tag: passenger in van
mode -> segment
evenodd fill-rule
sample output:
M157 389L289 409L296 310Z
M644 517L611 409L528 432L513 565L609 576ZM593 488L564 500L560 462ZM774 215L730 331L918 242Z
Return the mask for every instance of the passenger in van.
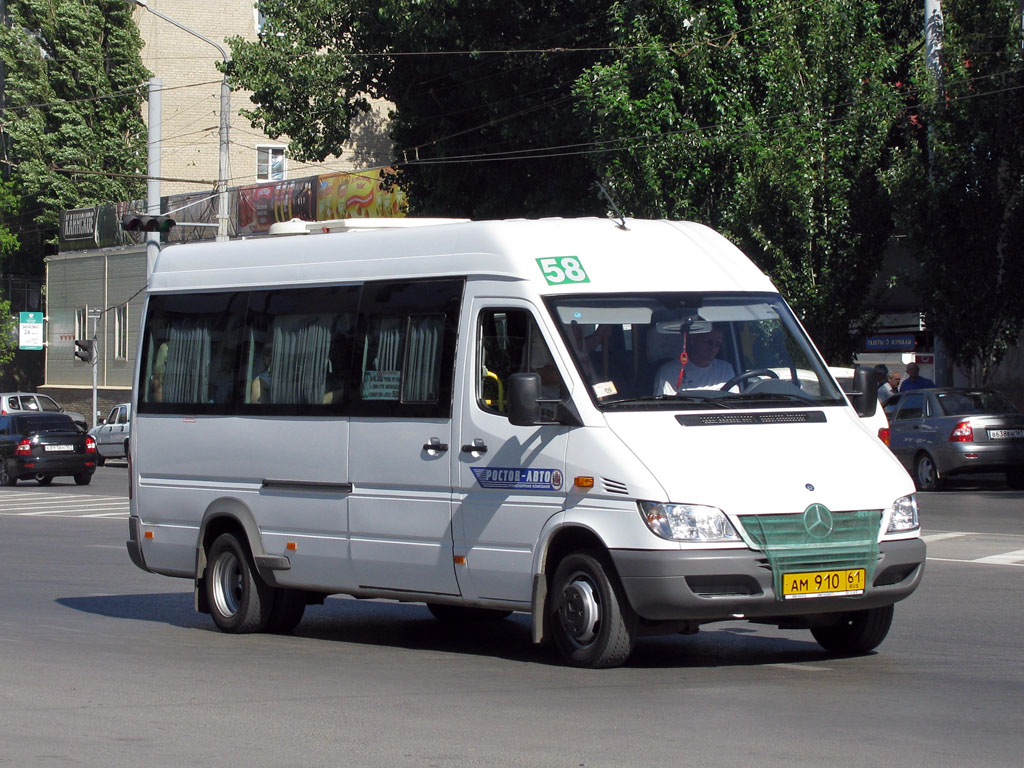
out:
M262 355L264 370L252 381L250 389L250 403L267 403L271 402L271 365L273 357L273 349L271 343L263 346Z
M723 331L713 328L707 333L689 335L687 340L686 359L685 366L681 358L670 360L661 365L656 374L654 389L654 395L671 395L683 390L719 388L735 375L734 367L729 363L716 357L723 343Z

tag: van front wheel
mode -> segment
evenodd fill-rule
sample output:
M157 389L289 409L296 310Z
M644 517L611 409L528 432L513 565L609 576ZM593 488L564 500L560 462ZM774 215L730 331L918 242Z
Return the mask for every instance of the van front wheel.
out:
M595 551L572 553L563 559L556 570L550 595L549 626L558 650L568 663L579 667L600 668L619 666L627 660L634 646L637 620L605 555Z
M875 649L886 637L890 628L894 613L893 605L851 612L842 615L837 623L812 628L811 632L815 640L825 649L834 653L866 653Z
M247 550L233 534L225 533L217 537L210 548L208 555L208 564L204 580L211 617L220 630L230 633L246 633L259 632L266 628L271 616L273 604L273 590L259 578Z

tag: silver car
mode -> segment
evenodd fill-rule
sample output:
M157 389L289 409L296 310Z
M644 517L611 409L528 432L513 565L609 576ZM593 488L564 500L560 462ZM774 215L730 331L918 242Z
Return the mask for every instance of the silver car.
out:
M1006 397L995 391L951 388L932 388L902 392L888 399L883 407L890 421L890 448L912 475L918 489L924 491L939 490L946 479L956 474L1004 472L1011 489L1024 489L1024 413L1019 412Z
M86 418L80 413L65 410L61 405L47 395L24 392L6 392L0 394L0 415L8 414L15 415L27 413L65 413L70 416L75 423L85 430L87 426Z
M114 406L110 411L107 417L98 425L89 430L88 434L95 438L98 455L97 463L102 466L108 458L122 458L127 456L128 440L130 436L130 425L131 403L123 403Z

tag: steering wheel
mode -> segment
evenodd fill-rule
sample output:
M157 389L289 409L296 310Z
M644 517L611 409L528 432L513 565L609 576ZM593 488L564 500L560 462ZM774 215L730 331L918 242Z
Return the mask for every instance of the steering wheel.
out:
M775 372L766 368L748 370L731 378L720 387L720 391L726 391L747 379L760 376L766 376L771 378L778 379L779 377Z

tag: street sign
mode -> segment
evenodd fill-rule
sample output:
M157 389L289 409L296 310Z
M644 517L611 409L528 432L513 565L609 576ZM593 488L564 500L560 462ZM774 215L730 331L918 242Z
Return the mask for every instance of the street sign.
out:
M44 349L44 325L43 312L19 312L19 350L34 350L38 351Z

